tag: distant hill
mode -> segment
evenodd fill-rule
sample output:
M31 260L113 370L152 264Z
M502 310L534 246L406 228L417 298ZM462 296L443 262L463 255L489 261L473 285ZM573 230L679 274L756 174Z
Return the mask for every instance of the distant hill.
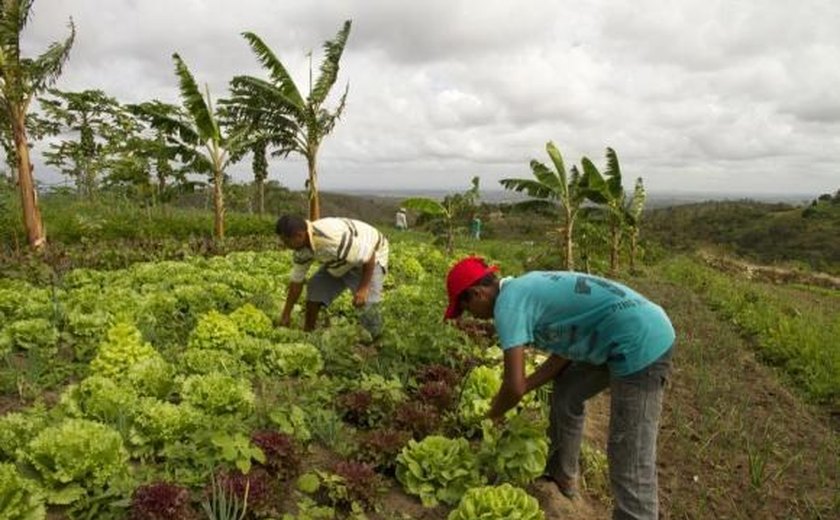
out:
M840 199L819 200L817 204L799 207L788 204L751 201L716 201L652 209L646 213L641 231L646 239L652 239L672 248L693 248L699 245L715 245L761 263L802 263L813 269L834 274L840 273Z

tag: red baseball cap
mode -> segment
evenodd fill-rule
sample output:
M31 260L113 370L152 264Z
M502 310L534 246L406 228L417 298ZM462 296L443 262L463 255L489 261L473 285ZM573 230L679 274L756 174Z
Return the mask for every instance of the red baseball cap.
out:
M482 258L473 256L463 259L455 264L448 273L446 282L449 300L449 304L445 312L444 319L453 319L458 317L461 313L458 303L459 298L462 293L490 273L498 272L497 266L488 266Z

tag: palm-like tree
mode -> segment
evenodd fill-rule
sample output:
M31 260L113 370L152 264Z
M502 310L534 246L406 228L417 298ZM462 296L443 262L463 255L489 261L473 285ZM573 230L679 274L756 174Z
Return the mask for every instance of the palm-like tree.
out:
M45 52L36 58L22 58L20 50L20 35L28 20L34 0L3 0L0 10L0 91L0 107L7 113L18 161L18 182L20 189L24 222L30 246L37 249L45 246L46 238L38 205L29 153L26 122L28 108L33 97L54 83L67 59L75 37L75 29L71 19L70 24L70 34L64 42L51 44Z
M626 210L628 219L628 223L630 243L630 267L631 271L635 271L635 263L637 251L638 235L639 237L641 219L646 199L646 193L642 179L640 176L636 181L633 195L627 205Z
M607 211L607 218L610 230L610 270L615 273L619 267L619 257L623 228L628 221L628 211L625 205L625 195L622 183L621 171L618 159L614 150L608 147L606 151L607 167L602 175L592 161L585 157L581 161L584 172L581 184L585 197L591 201L604 206Z
M191 164L195 171L210 173L213 182L214 198L214 238L224 239L224 221L225 213L223 188L224 170L233 156L243 147L247 145L247 129L233 129L223 135L217 114L214 110L208 87L204 89L206 97L202 95L193 76L179 55L175 53L173 57L178 78L182 101L187 118L183 119L176 117L162 110L157 111L154 105L141 106L139 110L145 112L153 128L161 129L171 139L177 143L182 161Z
M272 51L256 34L250 32L242 33L258 60L268 72L269 80L246 76L236 76L231 83L232 98L229 109L241 115L246 113L250 119L259 119L262 125L261 132L271 135L275 143L282 143L280 153L294 152L306 158L308 169L309 219L314 220L320 218L317 160L322 141L333 129L344 109L349 88L345 88L335 109L331 111L323 107L324 103L337 79L340 61L349 35L352 22L347 20L334 38L324 43L325 56L320 68L320 75L313 84L311 70L308 96L304 97L285 67Z
M547 206L558 211L561 226L559 230L563 238L565 261L564 269L574 270L573 239L574 226L581 206L585 198L581 186L579 171L573 165L570 169L571 175L567 174L563 159L554 142L547 142L546 150L554 166L554 171L538 160L533 160L529 163L535 179L515 178L504 179L499 182L507 189L525 193L538 200L528 201L518 205L533 207Z

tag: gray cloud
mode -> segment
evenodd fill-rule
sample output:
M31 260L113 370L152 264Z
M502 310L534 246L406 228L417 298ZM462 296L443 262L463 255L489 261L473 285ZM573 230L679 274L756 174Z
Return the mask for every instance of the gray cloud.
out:
M632 3L603 0L574 4L542 0L521 3L485 0L429 0L419 3L382 0L244 0L235 4L220 0L36 0L33 20L25 33L24 51L36 52L65 35L69 16L77 23L78 39L58 87L65 90L102 89L126 103L156 98L177 103L177 88L170 54L179 51L199 81L208 83L215 97L224 96L229 79L239 73L261 74L240 32L250 29L264 38L303 88L307 74L307 52L313 49L317 66L322 41L333 36L345 18L354 20L336 91L351 84L345 117L324 144L319 164L324 188L462 188L477 174L488 189L501 177L527 175L530 158L546 161L545 142L555 140L569 165L585 155L602 165L605 146L617 149L629 188L635 176L643 176L650 190L747 191L770 193L834 191L838 186L836 154L840 148L840 38L840 4L818 0L754 2L640 0ZM271 161L272 175L293 188L302 187L306 166L298 159ZM247 179L249 166L246 160L231 169L236 178ZM42 180L61 179L40 163L37 169Z

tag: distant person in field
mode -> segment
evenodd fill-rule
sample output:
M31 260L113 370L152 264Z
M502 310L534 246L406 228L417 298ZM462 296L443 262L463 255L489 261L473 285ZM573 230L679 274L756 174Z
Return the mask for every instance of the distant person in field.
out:
M468 257L455 264L446 276L449 302L444 319L456 319L464 310L481 319L493 319L504 362L503 383L487 416L497 422L522 399L523 395L553 381L549 430L550 448L545 475L567 497L574 498L579 471L579 460L586 401L606 389L610 389L610 418L608 450L610 480L614 502L614 518L658 519L656 458L657 435L665 383L670 373L675 332L668 317L662 308L626 286L610 280L582 273L554 271L532 272L516 277L498 278L496 267L488 266L480 257ZM549 358L528 377L525 372L525 349L530 346L549 354Z
M473 217L470 223L470 233L473 239L480 240L481 230L482 226L482 222L478 215Z
M385 236L372 226L361 221L345 218L325 218L309 221L295 215L283 215L276 222L276 231L285 246L294 250L291 278L284 307L279 322L281 326L289 326L291 322L291 313L300 296L311 264L316 260L322 265L308 280L304 324L304 331L314 330L320 309L327 306L346 289L353 291L353 304L359 311L359 321L374 339L381 335L382 321L379 307L382 297L383 281L388 265L389 245Z
M399 208L396 214L395 219L395 226L398 230L402 231L408 229L408 225L407 221L406 210L403 208Z

